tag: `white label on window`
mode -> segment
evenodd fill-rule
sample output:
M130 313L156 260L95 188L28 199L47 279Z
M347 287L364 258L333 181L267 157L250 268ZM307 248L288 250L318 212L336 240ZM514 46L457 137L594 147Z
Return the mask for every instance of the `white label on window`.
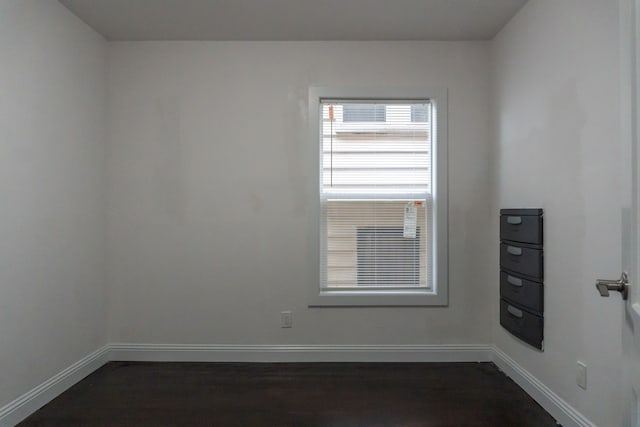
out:
M404 207L404 223L403 238L416 238L417 218L417 208L411 204Z

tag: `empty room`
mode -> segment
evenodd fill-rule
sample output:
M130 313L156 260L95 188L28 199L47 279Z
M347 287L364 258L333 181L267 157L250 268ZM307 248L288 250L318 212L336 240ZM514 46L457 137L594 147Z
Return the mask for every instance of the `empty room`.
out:
M638 98L640 93L640 0L0 0L0 426L489 426L640 427L640 187Z

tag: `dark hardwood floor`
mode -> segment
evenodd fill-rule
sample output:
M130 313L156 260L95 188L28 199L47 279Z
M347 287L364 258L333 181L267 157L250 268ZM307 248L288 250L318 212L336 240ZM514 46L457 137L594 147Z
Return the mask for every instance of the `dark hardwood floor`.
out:
M368 363L264 364L242 363L143 363L111 362L77 384L22 422L20 426L343 426L500 426L535 427L556 426L554 419L512 381L490 363Z

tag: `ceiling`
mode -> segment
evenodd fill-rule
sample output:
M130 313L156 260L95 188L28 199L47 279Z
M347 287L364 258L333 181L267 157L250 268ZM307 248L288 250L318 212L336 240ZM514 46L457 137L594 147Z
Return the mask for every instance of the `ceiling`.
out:
M492 38L528 0L58 0L108 40L318 40L487 40Z

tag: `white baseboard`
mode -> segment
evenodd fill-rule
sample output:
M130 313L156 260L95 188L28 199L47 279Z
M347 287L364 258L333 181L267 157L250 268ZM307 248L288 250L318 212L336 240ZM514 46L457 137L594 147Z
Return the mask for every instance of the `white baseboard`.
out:
M88 355L13 401L6 405L0 408L0 427L10 427L15 425L30 415L81 380L102 366L109 361L108 355L109 351L108 346L105 346Z
M491 361L491 347L487 345L175 345L153 344L133 344L121 343L110 345L110 360L135 361L230 362L484 362Z
M556 419L556 421L564 427L596 427L594 424L540 381L501 350L494 347L492 352L493 354L493 362L508 376L512 379L539 404Z
M502 351L489 345L278 345L190 345L113 343L97 350L0 409L0 427L13 426L49 402L63 392L109 361L224 362L448 362L493 362L532 397L564 427L597 427L585 417Z

